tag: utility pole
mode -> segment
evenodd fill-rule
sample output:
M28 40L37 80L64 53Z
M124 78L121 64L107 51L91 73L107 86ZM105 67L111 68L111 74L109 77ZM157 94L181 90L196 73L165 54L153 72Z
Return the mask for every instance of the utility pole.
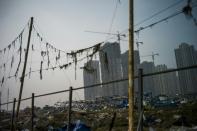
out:
M128 112L129 118L128 125L129 131L134 131L134 28L133 30L134 24L134 17L133 19L134 15L134 11L133 0L129 0L129 49L128 64L129 64L128 67L128 79L129 77L128 94L129 109Z
M22 75L20 79L21 84L20 87L19 97L17 107L17 112L16 116L18 117L20 108L20 105L22 94L24 82L25 74L27 62L29 49L31 36L33 24L33 17L31 17L30 25L28 39L27 46L25 54L25 60L23 70Z

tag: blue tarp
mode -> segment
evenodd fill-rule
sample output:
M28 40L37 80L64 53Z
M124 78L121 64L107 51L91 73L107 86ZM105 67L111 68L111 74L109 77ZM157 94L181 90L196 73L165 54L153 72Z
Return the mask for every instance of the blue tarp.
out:
M90 127L87 126L79 120L74 124L71 124L71 131L91 131ZM55 128L55 129L51 126L48 127L48 131L67 131L67 125L63 126L65 127L59 128Z
M91 128L82 123L78 120L75 125L75 129L74 127L73 131L92 131L89 129Z

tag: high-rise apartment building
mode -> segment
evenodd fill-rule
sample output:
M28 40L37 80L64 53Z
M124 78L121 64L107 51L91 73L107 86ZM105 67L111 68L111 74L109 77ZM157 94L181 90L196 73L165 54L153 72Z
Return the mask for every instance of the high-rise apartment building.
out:
M85 63L85 64L83 68L83 74L84 82L84 86L87 86L95 84L101 83L100 76L100 74L99 61L92 60ZM85 88L84 90L84 94L85 100L93 100L98 97L102 97L101 86L97 86L95 87L89 88Z
M128 78L128 56L129 52L127 51L122 54L121 55L121 63L122 67L123 79ZM138 68L140 64L140 60L139 51L135 50L134 53L134 75L137 76L138 74ZM128 94L128 81L124 81L126 82L123 82L124 96L127 96ZM137 92L138 90L138 83L136 78L134 81L134 92Z
M102 45L100 52L99 50L99 55L101 71L101 78L103 83L111 81L118 80L122 79L122 73L121 62L120 47L119 43L115 42L116 43L106 43L103 47ZM122 82L118 82L120 83L113 83L105 85L102 86L102 95L105 96L109 97L110 96L122 96L124 91L123 90L122 86Z
M152 93L153 96L155 96L155 92L154 77L152 76L147 76L149 77L144 77L143 80L143 89L144 93ZM143 70L143 73L151 73L155 72L155 67L153 62L149 62L145 61L140 64L140 68L144 69Z
M177 83L177 79L176 72L169 72L171 73L167 73L156 75L155 74L154 78L155 95L161 95L174 96L178 93L179 89L177 88L179 88ZM164 64L160 65L157 65L155 68L156 73L157 72L164 71L168 69L166 65Z
M175 53L177 68L190 66L192 65L196 65L197 63L197 54L195 49L193 45L190 45L186 43L181 43L177 49L175 49ZM187 69L189 70L179 71L178 73L180 86L180 90L182 94L189 94L196 93L197 91L197 69Z

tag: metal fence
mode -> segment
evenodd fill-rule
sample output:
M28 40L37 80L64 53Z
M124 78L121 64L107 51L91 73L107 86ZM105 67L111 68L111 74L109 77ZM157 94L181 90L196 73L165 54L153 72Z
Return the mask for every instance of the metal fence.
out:
M72 116L72 97L73 91L78 90L89 88L94 88L98 86L105 85L113 83L121 82L126 81L129 79L127 78L125 79L123 79L111 81L103 83L95 84L92 85L75 88L70 87L70 89L53 92L47 93L45 94L35 95L33 92L31 97L21 99L21 101L24 101L31 100L31 130L33 131L34 129L34 106L35 108L34 102L35 98L39 98L41 97L48 96L61 93L68 92L69 92L69 99L68 118L68 131L70 131L70 128ZM135 79L138 78L138 87L139 91L138 92L138 96L137 96L139 100L138 105L139 118L138 120L137 131L142 131L143 129L143 118L142 120L143 112L143 96L143 79L144 77L153 76L166 73L175 72L185 70L193 69L197 68L197 65L193 65L191 66L174 69L171 69L163 71L151 73L143 73L143 69L139 69L138 74L139 75L134 77ZM9 104L13 104L12 114L11 123L11 130L14 131L16 126L17 120L16 116L15 115L15 108L16 102L18 102L19 101L15 99L17 98L14 98L14 100L9 102L0 104L0 106L6 105ZM114 114L109 130L112 130L114 122L115 117L116 119L116 114Z

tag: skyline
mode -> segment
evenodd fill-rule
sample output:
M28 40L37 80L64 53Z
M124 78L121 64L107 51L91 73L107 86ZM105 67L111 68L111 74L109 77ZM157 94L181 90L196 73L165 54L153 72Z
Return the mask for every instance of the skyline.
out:
M144 71L144 72L148 73L157 72L159 71L158 69L160 68L157 68L161 66L163 67L164 65L165 69L162 68L161 72L163 70L173 69L168 67L167 66L165 63L156 65L151 61L140 61L139 65L137 65L135 66L139 66L139 68L145 68ZM154 69L153 68L151 72L150 71L150 70L147 72L145 71L146 67L144 66L145 67L141 67L144 63L147 63L152 64L152 65ZM194 47L192 46L194 45L189 45L186 43L182 43L178 46L180 47L176 49L174 49L174 51L178 49L183 45L186 44L188 46ZM86 86L92 85L96 84L100 84L98 82L94 83L86 81L89 83L92 83L90 84L83 85ZM111 43L104 43L106 44L102 47L104 47L109 46L107 45ZM126 52L119 55L123 56L122 55L124 56L125 53L128 52L127 50ZM177 92L178 91L181 89L179 89L180 87L176 87ZM94 60L91 62L98 62L98 60ZM178 75L177 77L176 72L172 72L175 74L178 79ZM133 50L136 52L134 53L138 52L138 50ZM94 81L97 81L97 77L96 80L94 77ZM95 68L97 69L95 70L101 70L99 69ZM170 73L168 74L166 75L168 75L172 74ZM144 82L146 81L144 78ZM176 81L174 84L176 85ZM161 77L163 75L162 73ZM114 43L117 44L119 43ZM196 52L195 48L194 49ZM92 61L87 61L90 62ZM161 94L164 95L166 94ZM121 59L123 59L122 57ZM87 64L86 62L85 64ZM89 77L91 77L90 75ZM153 79L155 79L154 77ZM114 80L116 80L115 78ZM148 83L147 85L149 85ZM75 91L77 91L76 89ZM50 97L49 95L48 97ZM98 65L97 66L98 68ZM83 78L84 80L84 77ZM136 87L135 88L136 90ZM178 90L177 89L178 88Z
M85 100L96 100L96 98L109 97L118 96L122 97L122 96L126 97L128 93L128 81L121 82L115 83L109 83L111 84L97 86L96 88L85 88L86 87L100 83L105 83L110 81L114 81L128 78L128 51L120 55L120 48L119 43L113 42L115 43L107 43L101 48L105 48L99 52L100 60L90 60L84 65L83 72L84 85ZM143 88L144 94L151 92L152 96L165 95L169 97L174 97L178 95L185 95L194 93L197 91L195 87L197 71L196 69L190 69L182 71L177 71L159 74L143 78ZM191 66L195 66L197 63L197 50L191 45L183 43L178 46L180 47L174 50L176 57L176 63L179 68ZM163 64L156 65L152 62L143 61L139 62L139 53L136 49L134 52L134 68L135 76L137 76L138 69L143 69L143 73L146 74L158 72L165 71L172 69ZM135 79L135 89L134 87L135 96L137 96L138 88L138 81L139 80ZM108 46L108 48L104 47Z
M93 1L87 0L86 2L70 1L65 1L59 0L58 2L48 1L29 1L21 0L20 2L12 1L4 1L0 0L0 17L2 21L0 24L0 34L2 37L0 44L1 49L8 45L19 32L31 16L34 16L36 24L44 35L45 38L57 48L67 50L75 50L91 46L106 39L108 36L83 32L86 30L91 30L95 31L108 32L116 1L113 0L109 1ZM180 43L185 42L194 45L197 49L197 39L195 34L197 34L197 27L195 27L193 21L186 19L183 14L171 19L167 22L164 22L149 29L142 31L139 35L139 40L145 42L140 48L141 55L147 55L153 53L151 52L159 53L159 57L155 57L156 64L165 64L170 68L176 67L174 53L174 49L177 48ZM35 79L31 81L29 80L25 81L26 86L24 92L28 92L22 97L30 96L31 92L39 93L39 94L63 89L67 88L71 85L75 87L82 85L82 74L79 70L77 80L74 80L74 72L73 69L70 71L65 71L66 75L59 71L52 73L48 73L44 72L44 77L42 81L39 80L38 74L34 75ZM163 2L154 0L150 2L143 0L135 1L135 23L137 23L143 19L168 6L173 2L168 1ZM117 12L111 33L128 29L128 1L122 0L118 7ZM175 7L169 10L157 18L157 20L166 16L180 9L185 5L186 1L184 1ZM124 52L128 46L127 42L121 41L121 51ZM142 26L146 25L155 21L155 19L136 27L136 29ZM16 87L14 92L12 91L11 95L18 97L18 94L13 93L19 89ZM197 18L197 11L195 7L193 14ZM12 87L15 83L10 81L8 86ZM151 58L144 58L143 60L151 61ZM46 84L46 81L53 81L53 83ZM53 77L58 77L58 80L54 81ZM48 86L47 89L40 88ZM82 99L83 94L79 93ZM61 100L65 99L62 95ZM116 41L115 37L112 41ZM138 38L136 35L134 39ZM59 88L54 88L53 86L58 87ZM37 89L34 89L35 85Z

